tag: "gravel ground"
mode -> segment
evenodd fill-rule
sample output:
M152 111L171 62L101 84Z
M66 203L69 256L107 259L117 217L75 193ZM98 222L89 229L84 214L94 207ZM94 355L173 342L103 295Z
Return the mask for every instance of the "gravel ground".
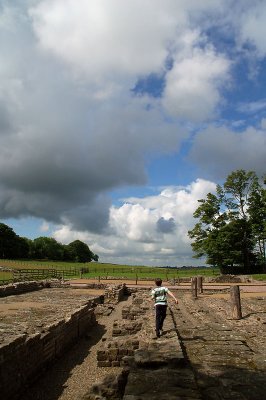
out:
M102 344L101 340L102 336L111 336L111 332L114 320L121 318L121 310L123 306L131 301L129 297L128 301L123 301L116 305L115 309L110 316L104 316L100 317L98 326L94 327L89 333L88 337L83 339L69 351L39 379L34 386L28 389L20 400L78 400L85 394L92 385L101 381L107 375L120 372L121 368L101 368L97 367L97 351L101 348Z

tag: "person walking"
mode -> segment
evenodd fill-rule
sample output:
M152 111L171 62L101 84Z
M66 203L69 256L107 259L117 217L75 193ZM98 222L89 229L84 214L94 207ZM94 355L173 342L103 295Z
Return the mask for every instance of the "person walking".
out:
M155 315L156 335L158 339L162 334L162 330L164 321L166 316L167 308L167 295L169 295L174 299L176 304L178 304L178 301L172 292L166 287L162 286L162 279L156 277L155 282L156 286L151 292L152 299L154 300L155 304Z

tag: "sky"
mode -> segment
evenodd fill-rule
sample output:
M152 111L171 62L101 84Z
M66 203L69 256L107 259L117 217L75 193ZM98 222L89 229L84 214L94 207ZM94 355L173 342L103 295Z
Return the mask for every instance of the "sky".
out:
M266 172L266 0L260 0L63 0L0 0L0 221L12 227L18 235L33 239L40 236L49 236L64 244L77 239L85 241L102 262L161 266L204 265L205 260L194 260L187 232L197 223L193 216L199 200L215 190L216 184L223 182L228 174L237 169L254 170L260 177Z

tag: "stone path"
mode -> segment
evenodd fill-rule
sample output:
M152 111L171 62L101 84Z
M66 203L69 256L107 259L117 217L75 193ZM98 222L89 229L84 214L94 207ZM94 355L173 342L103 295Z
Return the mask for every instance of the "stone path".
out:
M157 399L164 400L198 400L202 399L196 383L193 371L186 360L178 338L172 315L168 308L167 316L164 325L164 331L162 336L158 339L153 338L143 343L139 350L135 351L134 360L130 370L123 400L153 400ZM149 322L154 326L153 317Z
M266 357L265 346L255 348L253 340L257 336L258 332L252 337L248 331L247 326L243 328L244 322L233 321L226 318L221 318L218 313L212 313L210 308L206 307L206 302L200 299L194 300L189 295L185 295L179 303L179 308L175 309L174 316L181 341L182 341L187 357L193 369L196 379L197 384L202 394L203 400L239 400L261 400L265 398L266 384ZM265 338L265 328L260 333Z

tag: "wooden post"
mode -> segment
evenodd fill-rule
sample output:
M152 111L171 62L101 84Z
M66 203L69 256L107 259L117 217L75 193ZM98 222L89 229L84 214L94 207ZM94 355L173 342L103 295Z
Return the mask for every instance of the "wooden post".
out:
M100 276L98 276L98 282L100 282Z
M136 275L136 286L138 283L138 275Z
M231 286L230 288L230 292L232 311L232 315L233 319L241 319L242 317L241 305L240 294L239 286L237 285L235 286Z
M203 293L203 287L202 283L203 279L202 276L198 276L197 279L197 289L198 293Z
M192 277L191 280L191 287L192 297L197 298L197 279L196 277Z

